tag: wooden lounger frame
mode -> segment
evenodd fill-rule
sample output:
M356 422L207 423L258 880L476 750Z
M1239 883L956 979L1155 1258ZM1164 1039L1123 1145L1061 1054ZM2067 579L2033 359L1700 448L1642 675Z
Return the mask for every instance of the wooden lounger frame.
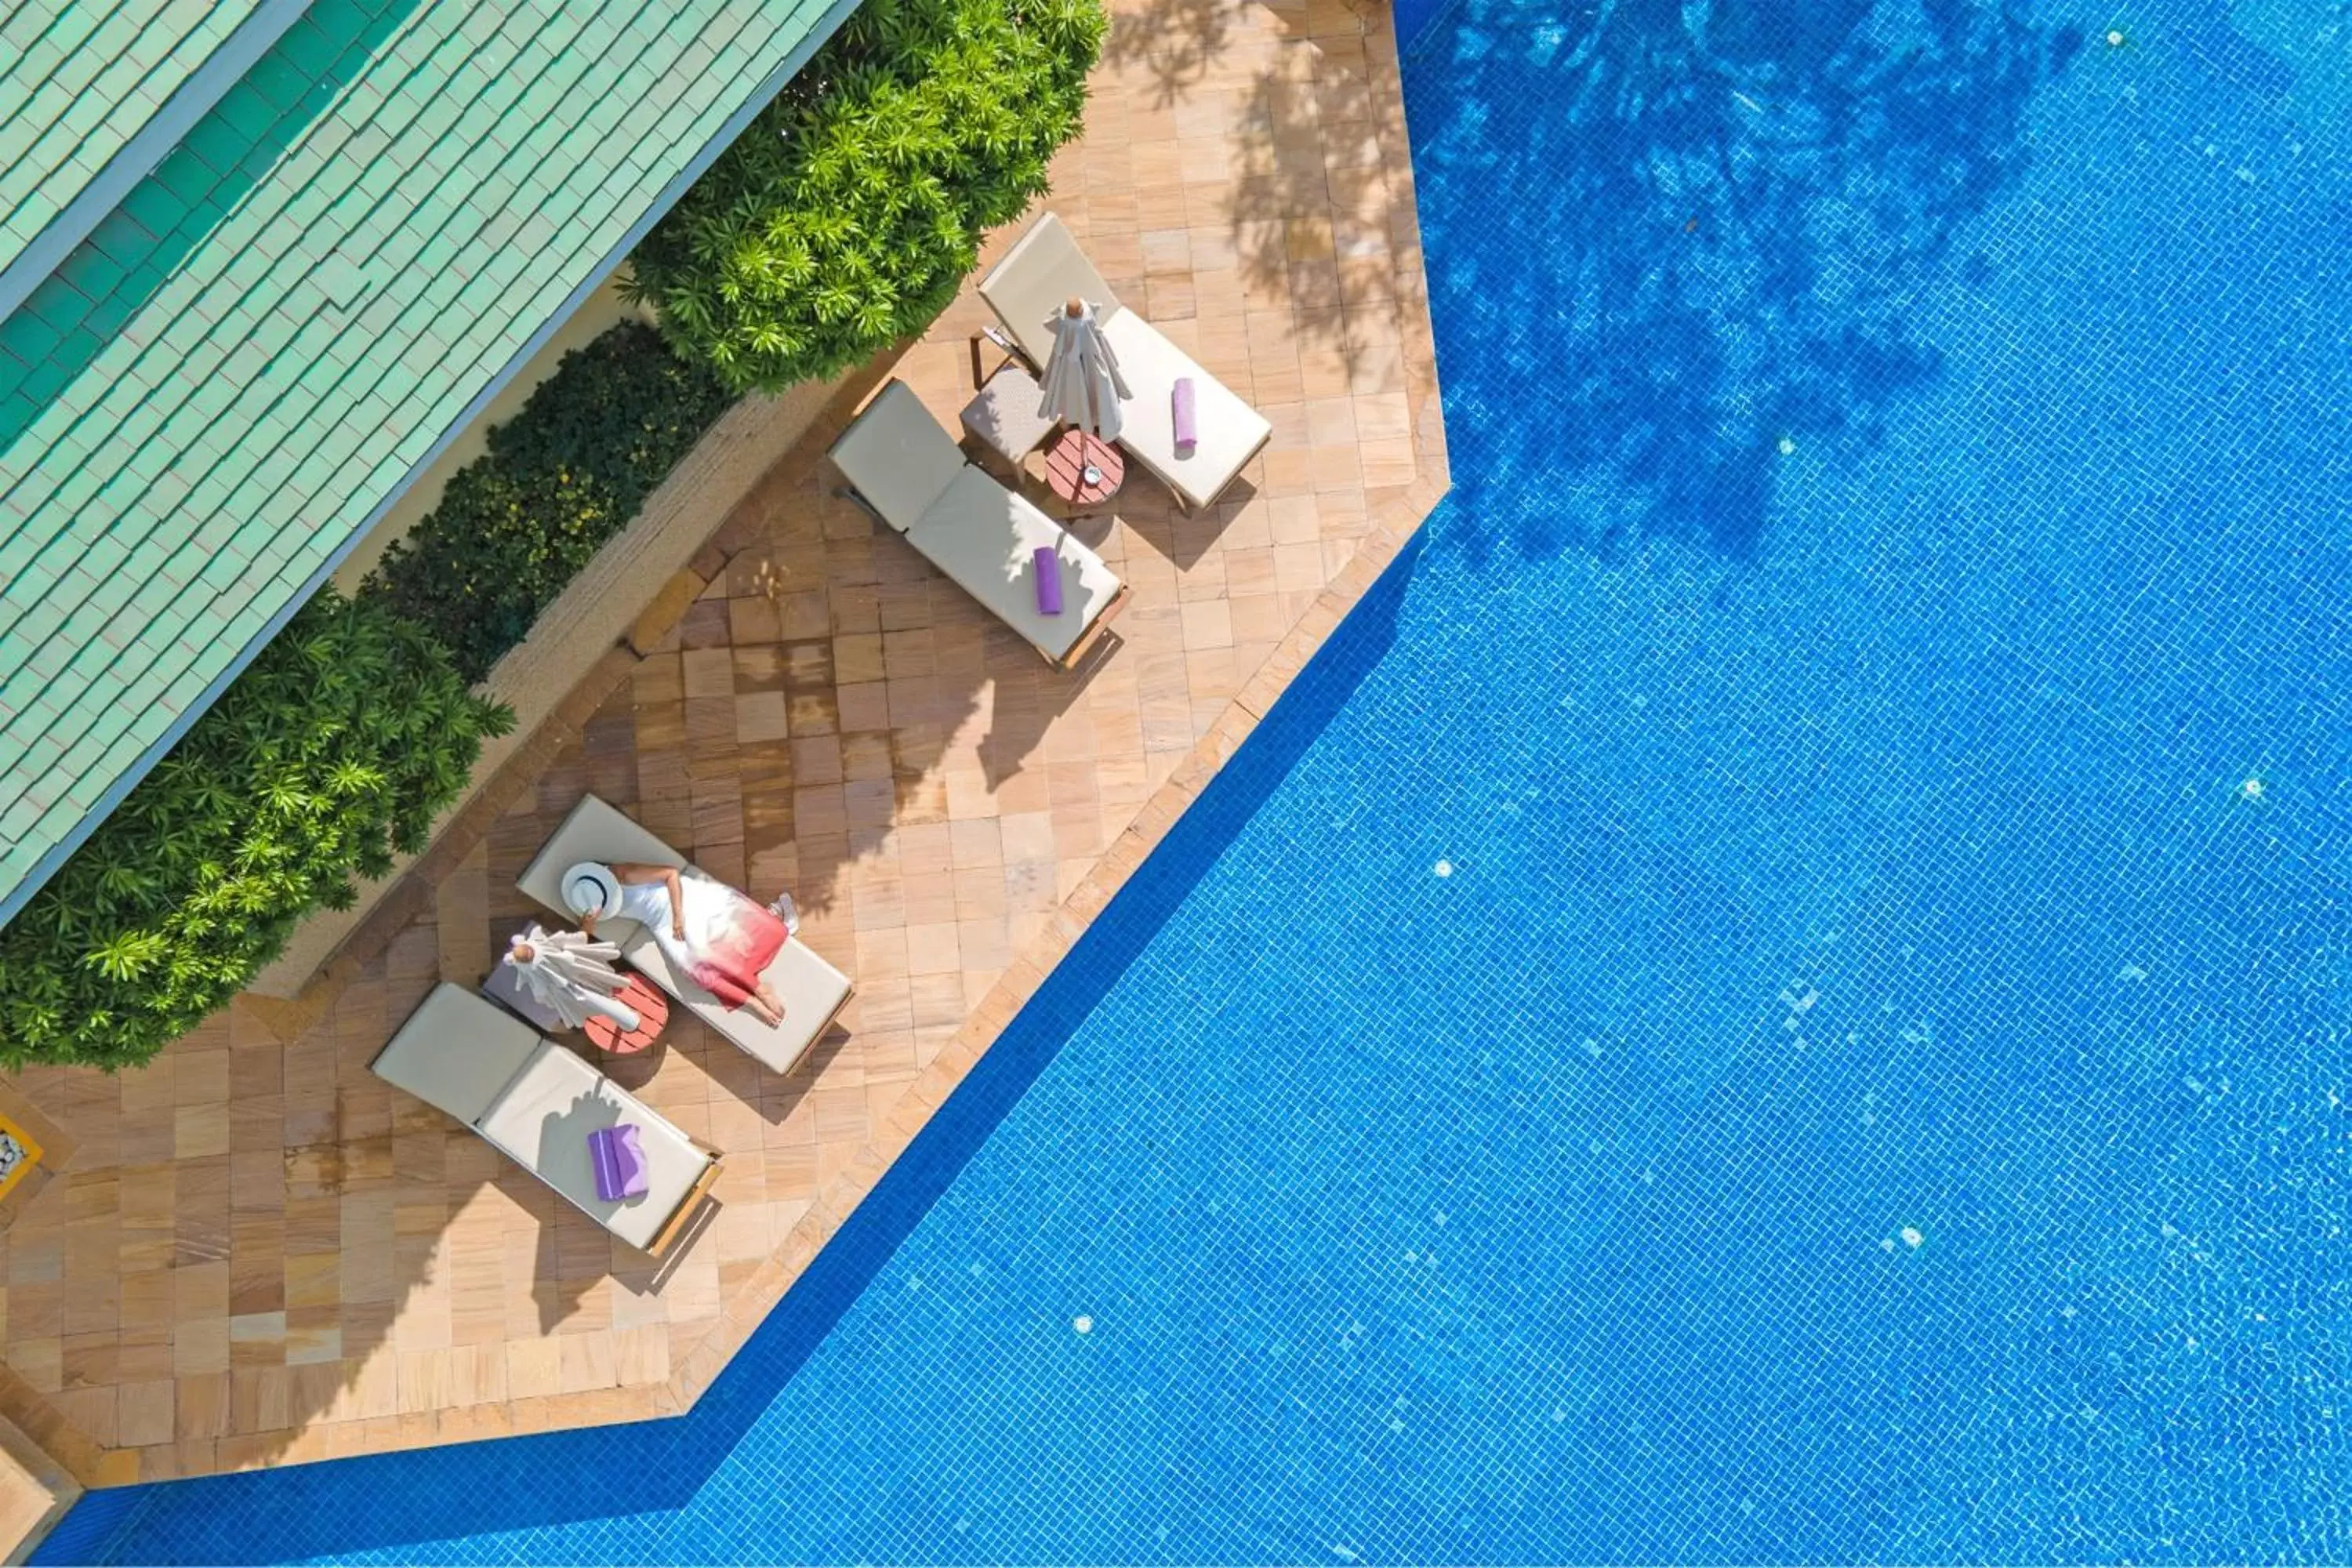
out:
M720 1173L725 1157L721 1152L688 1135L694 1146L710 1155L711 1159L703 1174L686 1194L670 1219L644 1249L649 1256L658 1258L677 1241L689 1219L698 1213Z
M1131 594L1131 585L1122 582L1118 592L1065 656L1057 658L1038 649L1050 664L1066 673L1073 671L1093 648L1109 624L1123 609Z
M843 1012L857 994L855 980L850 980L841 1000L811 1036L809 1044L795 1059L787 1072L798 1070L814 1050L818 1042L833 1028Z

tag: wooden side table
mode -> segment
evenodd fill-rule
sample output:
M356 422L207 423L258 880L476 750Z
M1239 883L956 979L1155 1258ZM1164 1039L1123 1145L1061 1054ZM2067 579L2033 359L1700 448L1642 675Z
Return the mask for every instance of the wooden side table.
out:
M591 1016L583 1026L583 1031L600 1050L614 1056L631 1056L645 1051L658 1040L668 1017L668 1002L640 975L632 973L617 998L640 1014L640 1028L623 1034L616 1021L601 1016Z
M1124 458L1118 447L1088 433L1068 428L1048 448L1045 458L1047 486L1054 494L1075 508L1087 508L1098 505L1117 496L1124 481ZM1084 468L1090 461L1100 475L1097 483L1087 483Z

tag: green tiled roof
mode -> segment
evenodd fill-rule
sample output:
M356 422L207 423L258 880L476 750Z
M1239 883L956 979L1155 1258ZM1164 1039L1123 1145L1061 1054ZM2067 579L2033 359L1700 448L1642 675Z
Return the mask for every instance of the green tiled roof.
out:
M257 0L12 0L0 19L0 270L4 270L127 143L202 62L257 8Z
M11 911L285 619L446 438L800 62L848 5L813 0L319 0L0 328L0 918Z

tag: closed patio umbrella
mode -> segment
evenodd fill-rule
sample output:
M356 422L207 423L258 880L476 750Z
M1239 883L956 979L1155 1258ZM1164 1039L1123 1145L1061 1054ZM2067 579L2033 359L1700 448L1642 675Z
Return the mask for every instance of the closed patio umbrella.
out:
M576 931L547 932L535 923L513 939L504 961L516 968L528 992L572 1027L580 1027L593 1016L613 1019L625 1033L635 1033L642 1022L636 1011L614 996L627 982L611 964L620 954L616 946Z
M1093 306L1073 295L1063 310L1046 321L1055 339L1044 371L1040 416L1057 418L1104 441L1117 440L1124 423L1120 399L1132 395L1120 372L1115 352L1100 331ZM1083 437L1081 444L1085 482L1090 487L1101 484L1102 471L1085 453Z

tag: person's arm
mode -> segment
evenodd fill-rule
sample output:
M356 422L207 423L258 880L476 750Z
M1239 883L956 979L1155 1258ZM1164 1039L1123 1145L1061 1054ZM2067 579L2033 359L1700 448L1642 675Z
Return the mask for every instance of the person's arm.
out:
M683 915L682 882L677 868L640 863L614 863L612 868L615 877L625 885L635 885L660 881L665 884L669 899L674 936L682 941L686 935Z

